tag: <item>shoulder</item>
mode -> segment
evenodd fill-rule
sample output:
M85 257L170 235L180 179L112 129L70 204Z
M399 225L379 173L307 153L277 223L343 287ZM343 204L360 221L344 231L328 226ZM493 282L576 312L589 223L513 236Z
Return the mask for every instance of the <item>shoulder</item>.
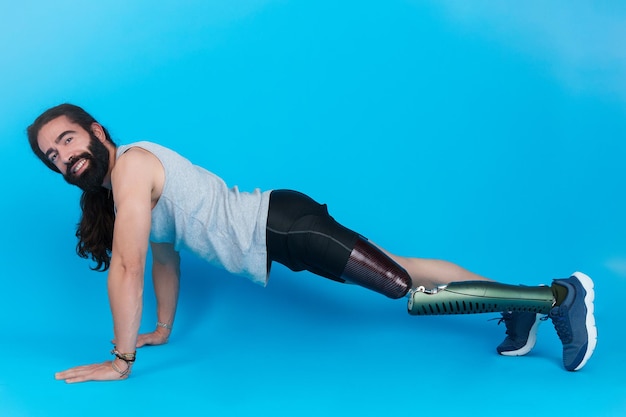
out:
M124 150L124 152L117 156L111 175L112 186L115 188L124 185L143 183L153 184L156 178L161 178L163 169L159 160L156 156L149 151L140 147L132 146Z
M130 147L117 157L114 166L114 171L129 171L144 170L159 163L158 159L152 152L140 147Z

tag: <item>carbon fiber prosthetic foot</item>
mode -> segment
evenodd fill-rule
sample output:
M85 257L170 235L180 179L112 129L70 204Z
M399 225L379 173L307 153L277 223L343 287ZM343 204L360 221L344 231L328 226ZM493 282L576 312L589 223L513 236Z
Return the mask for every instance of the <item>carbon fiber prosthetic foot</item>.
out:
M410 315L430 315L469 314L514 311L547 314L556 302L550 286L537 286L531 287L511 285L488 281L466 281L464 282L455 282L427 291L423 286L409 292L408 311Z

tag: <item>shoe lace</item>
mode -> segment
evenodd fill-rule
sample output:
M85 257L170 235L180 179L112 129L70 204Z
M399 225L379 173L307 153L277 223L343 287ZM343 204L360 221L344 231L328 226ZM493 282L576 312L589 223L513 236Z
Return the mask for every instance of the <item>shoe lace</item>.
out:
M489 319L489 321L491 321L498 320L496 324L499 325L503 323L504 322L507 329L505 333L508 335L512 335L512 331L513 329L509 327L509 323L510 323L513 317L513 316L512 312L503 312L502 311L501 316L502 317Z
M507 329L505 333L506 334L512 337L516 337L516 333L514 327L509 326L513 318L513 313L509 311L510 312L502 312L500 318L493 318L488 321L498 320L497 325L499 325L504 322ZM549 315L545 315L539 318L541 321L545 321L549 319Z
M510 312L502 312L500 318L495 318L490 320L498 320L497 325L499 325L504 322L505 324L509 322L512 318L512 313Z
M554 308L550 313L549 317L552 319L555 329L558 335L562 342L567 343L572 339L572 330L568 318L568 314L561 314L559 309Z

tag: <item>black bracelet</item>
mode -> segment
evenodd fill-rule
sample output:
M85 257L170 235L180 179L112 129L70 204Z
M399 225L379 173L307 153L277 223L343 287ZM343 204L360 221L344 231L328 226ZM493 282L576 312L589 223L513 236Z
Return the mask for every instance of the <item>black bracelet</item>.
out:
M130 353L120 353L115 346L111 352L111 354L112 354L121 360L125 361L129 366L136 361L136 352Z

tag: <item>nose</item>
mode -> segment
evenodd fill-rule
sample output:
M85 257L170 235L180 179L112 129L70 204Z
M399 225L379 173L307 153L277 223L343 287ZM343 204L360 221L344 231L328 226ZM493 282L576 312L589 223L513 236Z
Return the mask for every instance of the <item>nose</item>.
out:
M70 152L66 151L67 152L60 152L59 158L65 169L67 171L68 167L71 165L75 158L74 152Z

